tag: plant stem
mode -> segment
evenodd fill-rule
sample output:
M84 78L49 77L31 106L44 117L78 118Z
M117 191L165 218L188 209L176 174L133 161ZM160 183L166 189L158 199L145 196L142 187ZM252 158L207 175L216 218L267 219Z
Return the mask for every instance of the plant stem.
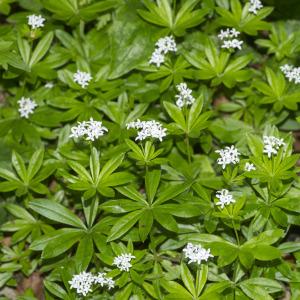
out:
M191 159L190 148L190 144L188 135L186 133L186 140L185 138L186 144L188 160L188 163L191 164Z

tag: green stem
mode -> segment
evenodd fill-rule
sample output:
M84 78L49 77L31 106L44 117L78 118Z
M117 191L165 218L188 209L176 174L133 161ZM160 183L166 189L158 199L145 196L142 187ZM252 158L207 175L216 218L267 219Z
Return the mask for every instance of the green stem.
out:
M185 138L186 144L186 146L187 150L186 148L187 152L188 160L189 164L191 164L191 159L190 148L190 144L188 135L186 135L186 140Z
M231 220L232 226L235 234L236 240L239 246L240 246L240 242L238 233L234 223L234 220L232 218L232 214L230 214L226 206L225 205L225 209L229 216Z

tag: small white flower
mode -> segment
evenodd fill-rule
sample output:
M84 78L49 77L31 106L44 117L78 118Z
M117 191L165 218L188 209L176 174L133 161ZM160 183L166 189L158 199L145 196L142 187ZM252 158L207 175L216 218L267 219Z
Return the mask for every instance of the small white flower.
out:
M280 147L285 145L285 144L282 139L277 138L273 136L263 136L264 147L263 152L267 154L269 159L273 154L276 156Z
M149 62L149 64L156 64L157 67L160 67L161 64L164 63L164 58L165 60L164 53L163 55L159 49L155 49L155 50L152 54L151 58Z
M280 67L280 68L282 72L283 72L285 76L288 80L289 82L293 82L297 84L299 84L300 82L300 67L294 67L290 65L286 64Z
M115 265L122 271L127 271L127 273L132 266L130 262L131 262L131 260L135 258L135 256L129 253L127 254L122 254L114 258L113 265Z
M239 156L240 154L233 144L232 146L228 147L230 146L225 147L225 149L217 150L215 152L220 154L220 158L217 159L217 163L220 165L222 165L222 168L225 169L226 165L231 164L235 164L239 162Z
M166 135L166 129L161 126L163 125L154 120L148 121L140 121L138 118L137 121L126 124L126 128L128 129L132 128L137 129L139 130L137 135L136 140L143 140L149 137L156 138L162 141L163 137L167 136Z
M88 141L93 141L101 136L103 136L106 131L107 133L108 129L104 126L103 126L101 121L94 121L91 117L89 121L78 122L78 125L71 128L71 132L70 137L73 138L79 138L83 137Z
M53 82L47 82L44 87L48 89L52 89L54 86Z
M102 287L106 285L107 286L109 290L113 288L114 288L115 282L111 277L106 277L106 273L101 273L99 272L97 276L94 276L94 284L100 284L101 288Z
M77 275L73 275L72 279L69 283L71 287L72 288L76 289L77 294L81 294L84 296L86 296L91 290L92 292L92 285L94 281L94 277L91 273L87 272L81 272L81 273Z
M72 279L73 280L69 281L70 287L76 289L77 294L85 296L90 292L92 291L92 288L93 284L98 284L102 287L107 286L109 290L114 287L115 282L112 278L108 277L106 277L106 273L101 273L99 272L95 277L92 273L86 272L81 272L81 273L77 275L73 275Z
M234 28L228 28L225 30L221 30L218 36L219 39L221 40L235 38L239 36L240 34L241 33Z
M235 203L235 201L232 196L227 189L223 189L219 191L217 191L216 196L219 200L220 201L216 203L217 206L221 206L222 210L225 206L226 205L228 205L232 203Z
M84 72L78 70L76 71L78 72L74 73L73 78L74 82L79 84L82 88L86 88L91 80L92 80L92 77L90 73Z
M245 171L250 172L248 171L256 170L256 166L255 168L254 164L247 162L246 161L245 167Z
M160 51L161 52L165 54L169 52L176 52L177 50L176 42L172 36L167 36L163 38L161 38L157 41L156 46Z
M152 54L150 61L149 59L149 64L156 64L157 67L161 67L159 66L164 62L165 56L168 52L176 52L177 50L176 42L172 36L167 36L163 38L160 38L155 44L157 48L156 48Z
M45 18L44 18L40 15L33 15L35 14L27 16L28 20L28 25L31 26L32 29L41 28L39 27L44 27L44 24Z
M191 105L194 103L195 99L192 95L192 90L188 88L186 83L181 83L175 87L179 90L179 95L174 96L177 98L176 103L176 104L180 109L185 105Z
M19 106L18 112L19 111L21 117L24 118L28 118L30 114L33 114L34 110L37 106L36 102L33 100L32 100L29 98L22 97L18 102Z
M260 10L262 8L263 8L262 2L259 0L250 0L250 5L248 11L256 15L259 9Z
M237 49L241 50L242 48L243 41L237 39L234 39L230 40L225 40L222 45L221 48L229 49L233 49L237 48Z
M218 36L218 37L222 42L221 48L232 49L238 48L240 51L242 48L243 41L237 39L237 38L240 34L241 33L234 28L228 28L225 30L221 30Z
M189 259L188 264L196 262L199 266L200 265L202 261L208 261L209 258L214 256L211 254L210 253L210 249L207 249L203 248L199 245L193 245L192 243L188 243L184 249L183 250L185 257Z

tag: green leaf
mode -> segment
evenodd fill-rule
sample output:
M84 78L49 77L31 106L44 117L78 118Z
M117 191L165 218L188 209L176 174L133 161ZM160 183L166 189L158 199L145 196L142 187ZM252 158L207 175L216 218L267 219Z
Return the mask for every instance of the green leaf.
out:
M199 297L206 283L208 276L208 266L206 264L202 264L201 266L202 267L197 269L196 284L196 295Z
M44 156L44 149L40 149L36 151L32 156L29 163L27 173L28 171L28 180L30 181L37 173L40 169L42 165Z
M149 202L152 203L158 188L160 182L161 172L160 170L153 170L155 171L148 172L146 173L145 180L146 189L147 197Z
M12 154L12 164L15 169L17 173L24 183L28 183L27 182L28 177L26 168L24 162L22 158L17 152L13 151Z
M34 199L29 202L29 207L33 210L37 212L47 218L54 221L65 224L80 228L86 229L86 227L82 221L73 213L71 211L60 204L54 201L43 199Z
M184 116L182 112L177 106L172 103L168 102L165 102L163 103L166 110L169 115L175 122L182 131L186 131L185 130L186 125Z
M81 230L76 229L71 232L66 232L63 234L57 235L52 238L47 244L42 253L42 257L43 259L47 259L52 258L64 253L69 249L85 235L85 233Z
M181 263L180 268L181 277L183 282L185 286L191 294L195 297L196 297L196 292L194 283L194 279L190 271L187 266L183 263Z
M53 38L53 32L49 32L40 40L32 54L29 64L29 68L33 66L41 60L48 51L51 45Z
M119 219L112 228L108 237L107 242L109 242L117 239L123 235L134 226L141 216L141 212L139 211L140 210L129 213Z
M94 252L93 249L93 241L91 236L89 235L85 235L80 241L75 255L75 259L77 267L78 272L85 271L88 267L91 260Z

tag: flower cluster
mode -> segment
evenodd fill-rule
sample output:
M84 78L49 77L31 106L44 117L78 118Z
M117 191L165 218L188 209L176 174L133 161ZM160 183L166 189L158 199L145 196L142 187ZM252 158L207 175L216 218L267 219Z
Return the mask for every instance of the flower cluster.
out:
M273 136L263 136L264 147L263 152L267 154L269 158L273 155L271 154L277 155L277 153L280 147L285 145L285 144L282 139L277 138Z
M27 16L28 20L28 25L33 29L44 27L44 24L45 18L44 18L40 15L33 15L35 14Z
M297 84L300 83L300 67L294 67L290 65L286 64L280 67L280 68L282 72L283 72L285 76L289 81L289 82L293 82Z
M192 243L188 243L184 249L183 250L185 257L189 259L188 264L193 263L195 262L200 265L202 261L208 261L209 258L214 256L211 254L210 253L210 249L205 249L203 248L199 245L193 245Z
M92 273L86 272L82 272L76 275L73 275L72 279L69 283L71 288L76 289L77 294L82 294L80 295L86 296L90 291L91 293L92 289L93 284L100 284L101 287L107 285L108 289L110 289L114 287L114 281L109 277L105 277L106 273L99 273L95 277Z
M166 129L161 126L163 125L154 120L148 121L140 121L138 118L137 121L126 124L127 129L134 128L134 129L138 129L141 131L138 131L138 135L135 140L143 140L149 137L156 138L162 141L163 137L167 136L166 135Z
M161 67L159 66L164 62L165 54L167 54L169 52L176 52L177 50L176 43L173 37L171 36L167 36L163 38L160 38L155 44L157 48L155 50L152 54L151 58L149 62L151 64L156 64L157 67Z
M227 189L223 189L221 190L216 192L216 196L219 200L220 201L216 203L217 206L221 206L222 210L226 205L232 204L230 203L235 203L235 201L232 196Z
M19 111L21 117L26 118L28 118L30 114L33 114L34 110L37 106L36 102L32 100L29 98L22 97L18 102L19 106L18 112Z
M260 10L262 8L263 8L262 2L259 0L250 0L250 5L248 11L256 15L259 9Z
M220 158L217 159L217 163L220 165L222 165L222 168L225 169L226 165L231 164L235 164L239 162L239 156L240 154L233 144L232 146L228 147L230 146L225 147L225 149L217 150L215 152L220 154Z
M186 83L180 83L180 84L176 86L176 87L179 92L179 94L175 96L177 98L176 103L176 104L180 109L185 105L191 105L194 103L195 99L192 95L192 90L188 88Z
M237 38L240 34L241 33L234 28L230 29L228 28L225 30L221 30L218 36L218 37L223 43L221 47L224 48L229 49L233 49L237 48L237 49L241 50L242 48L243 41L237 39Z
M106 131L107 133L108 129L104 126L103 126L101 121L94 121L91 117L89 121L78 122L78 125L71 128L71 132L70 137L75 138L86 137L84 138L88 141L93 141L101 136L103 136Z
M256 170L256 166L255 168L254 164L247 162L246 161L245 167L245 171L249 172L253 170Z
M100 284L101 288L102 287L106 285L107 286L109 290L113 288L114 288L115 282L111 277L106 277L106 273L103 273L99 272L97 276L94 276L94 284Z
M78 72L74 73L73 78L74 82L79 84L82 88L86 88L91 80L92 80L92 77L90 73L84 72L78 70L76 71Z
M114 258L113 265L115 265L122 271L126 271L127 273L132 266L130 262L131 262L131 260L135 258L135 256L129 253L127 254L122 254Z

